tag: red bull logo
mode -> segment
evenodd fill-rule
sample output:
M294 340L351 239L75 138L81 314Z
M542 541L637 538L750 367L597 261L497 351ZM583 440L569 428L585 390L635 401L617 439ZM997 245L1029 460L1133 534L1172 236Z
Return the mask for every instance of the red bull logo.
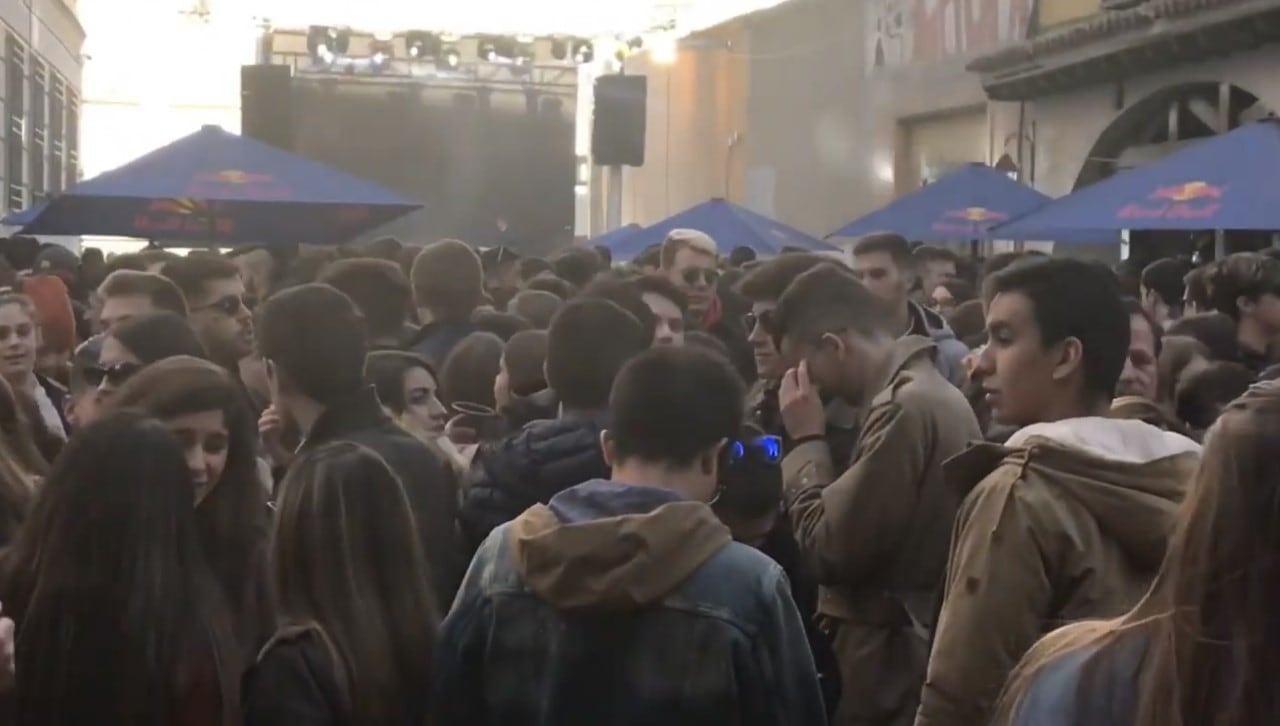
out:
M1146 202L1127 204L1117 212L1118 219L1152 219L1189 220L1210 219L1218 213L1227 188L1202 181L1193 181L1159 188L1148 194Z
M980 206L973 206L944 212L943 219L933 224L932 229L938 232L966 234L972 234L1009 219L1010 215Z
M218 237L225 237L234 233L234 220L218 214L212 205L202 200L184 198L152 200L144 210L134 216L133 229L139 236L160 237L206 238L212 240Z
M253 201L286 201L295 198L291 187L270 174L231 169L196 174L186 189L188 196L199 198L207 197L224 198L233 196Z

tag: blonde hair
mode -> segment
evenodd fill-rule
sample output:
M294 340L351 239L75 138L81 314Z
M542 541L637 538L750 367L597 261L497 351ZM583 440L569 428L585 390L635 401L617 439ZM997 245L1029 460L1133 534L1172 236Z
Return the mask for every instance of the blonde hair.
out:
M662 244L660 257L662 269L670 269L674 262L675 258L681 250L690 249L702 254L717 258L718 250L715 240L704 232L690 229L675 229L668 233Z

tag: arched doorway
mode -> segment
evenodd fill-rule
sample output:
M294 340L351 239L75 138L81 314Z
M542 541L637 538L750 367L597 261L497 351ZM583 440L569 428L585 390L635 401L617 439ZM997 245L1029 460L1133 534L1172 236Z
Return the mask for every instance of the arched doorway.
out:
M1116 173L1160 158L1196 140L1227 132L1241 125L1276 114L1251 92L1232 83L1207 81L1176 84L1162 89L1127 107L1100 135L1091 150L1077 178L1074 188L1078 189L1106 178ZM1140 263L1166 256L1211 251L1214 241L1212 234L1185 232L1134 232L1131 236L1131 258ZM1270 244L1270 235L1259 233L1228 233L1227 251L1262 248Z

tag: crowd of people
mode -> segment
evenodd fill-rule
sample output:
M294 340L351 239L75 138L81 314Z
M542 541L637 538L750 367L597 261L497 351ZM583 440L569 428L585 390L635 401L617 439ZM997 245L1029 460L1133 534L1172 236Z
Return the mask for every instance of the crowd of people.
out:
M297 726L389 724L839 724L843 726L1253 726L1280 718L1269 674L1280 649L1271 639L1280 485L1280 315L1280 255L1250 251L1199 265L1172 257L1138 267L1006 252L980 262L888 233L859 239L847 259L789 250L769 260L692 230L678 230L635 260L615 265L605 249L573 248L546 260L446 239L423 247L389 239L346 247L138 253L107 258L17 238L0 243L0 723Z

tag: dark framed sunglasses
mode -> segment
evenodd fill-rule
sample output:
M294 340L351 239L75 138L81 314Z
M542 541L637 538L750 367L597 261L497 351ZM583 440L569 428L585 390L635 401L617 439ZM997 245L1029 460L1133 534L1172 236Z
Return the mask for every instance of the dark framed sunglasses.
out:
M700 281L707 286L713 286L720 276L720 271L715 269L695 268L687 268L681 274L682 278L686 284L693 286L699 284Z
M229 296L206 305L194 309L197 311L206 310L214 310L229 317L234 316L239 313L242 308L248 311L253 311L256 301L248 296L243 297L237 296Z
M87 386L95 388L101 386L104 381L116 388L122 385L143 368L142 364L128 363L121 363L107 367L95 365L85 367L83 375Z
M777 465L781 463L783 456L783 446L781 437L772 435L762 435L749 439L732 441L727 444L725 450L725 460L728 465L735 465L748 462L771 465Z
M759 325L764 332L772 334L773 329L774 317L773 311L762 311L761 313L749 312L743 315L742 320L743 327L747 333L751 333Z

